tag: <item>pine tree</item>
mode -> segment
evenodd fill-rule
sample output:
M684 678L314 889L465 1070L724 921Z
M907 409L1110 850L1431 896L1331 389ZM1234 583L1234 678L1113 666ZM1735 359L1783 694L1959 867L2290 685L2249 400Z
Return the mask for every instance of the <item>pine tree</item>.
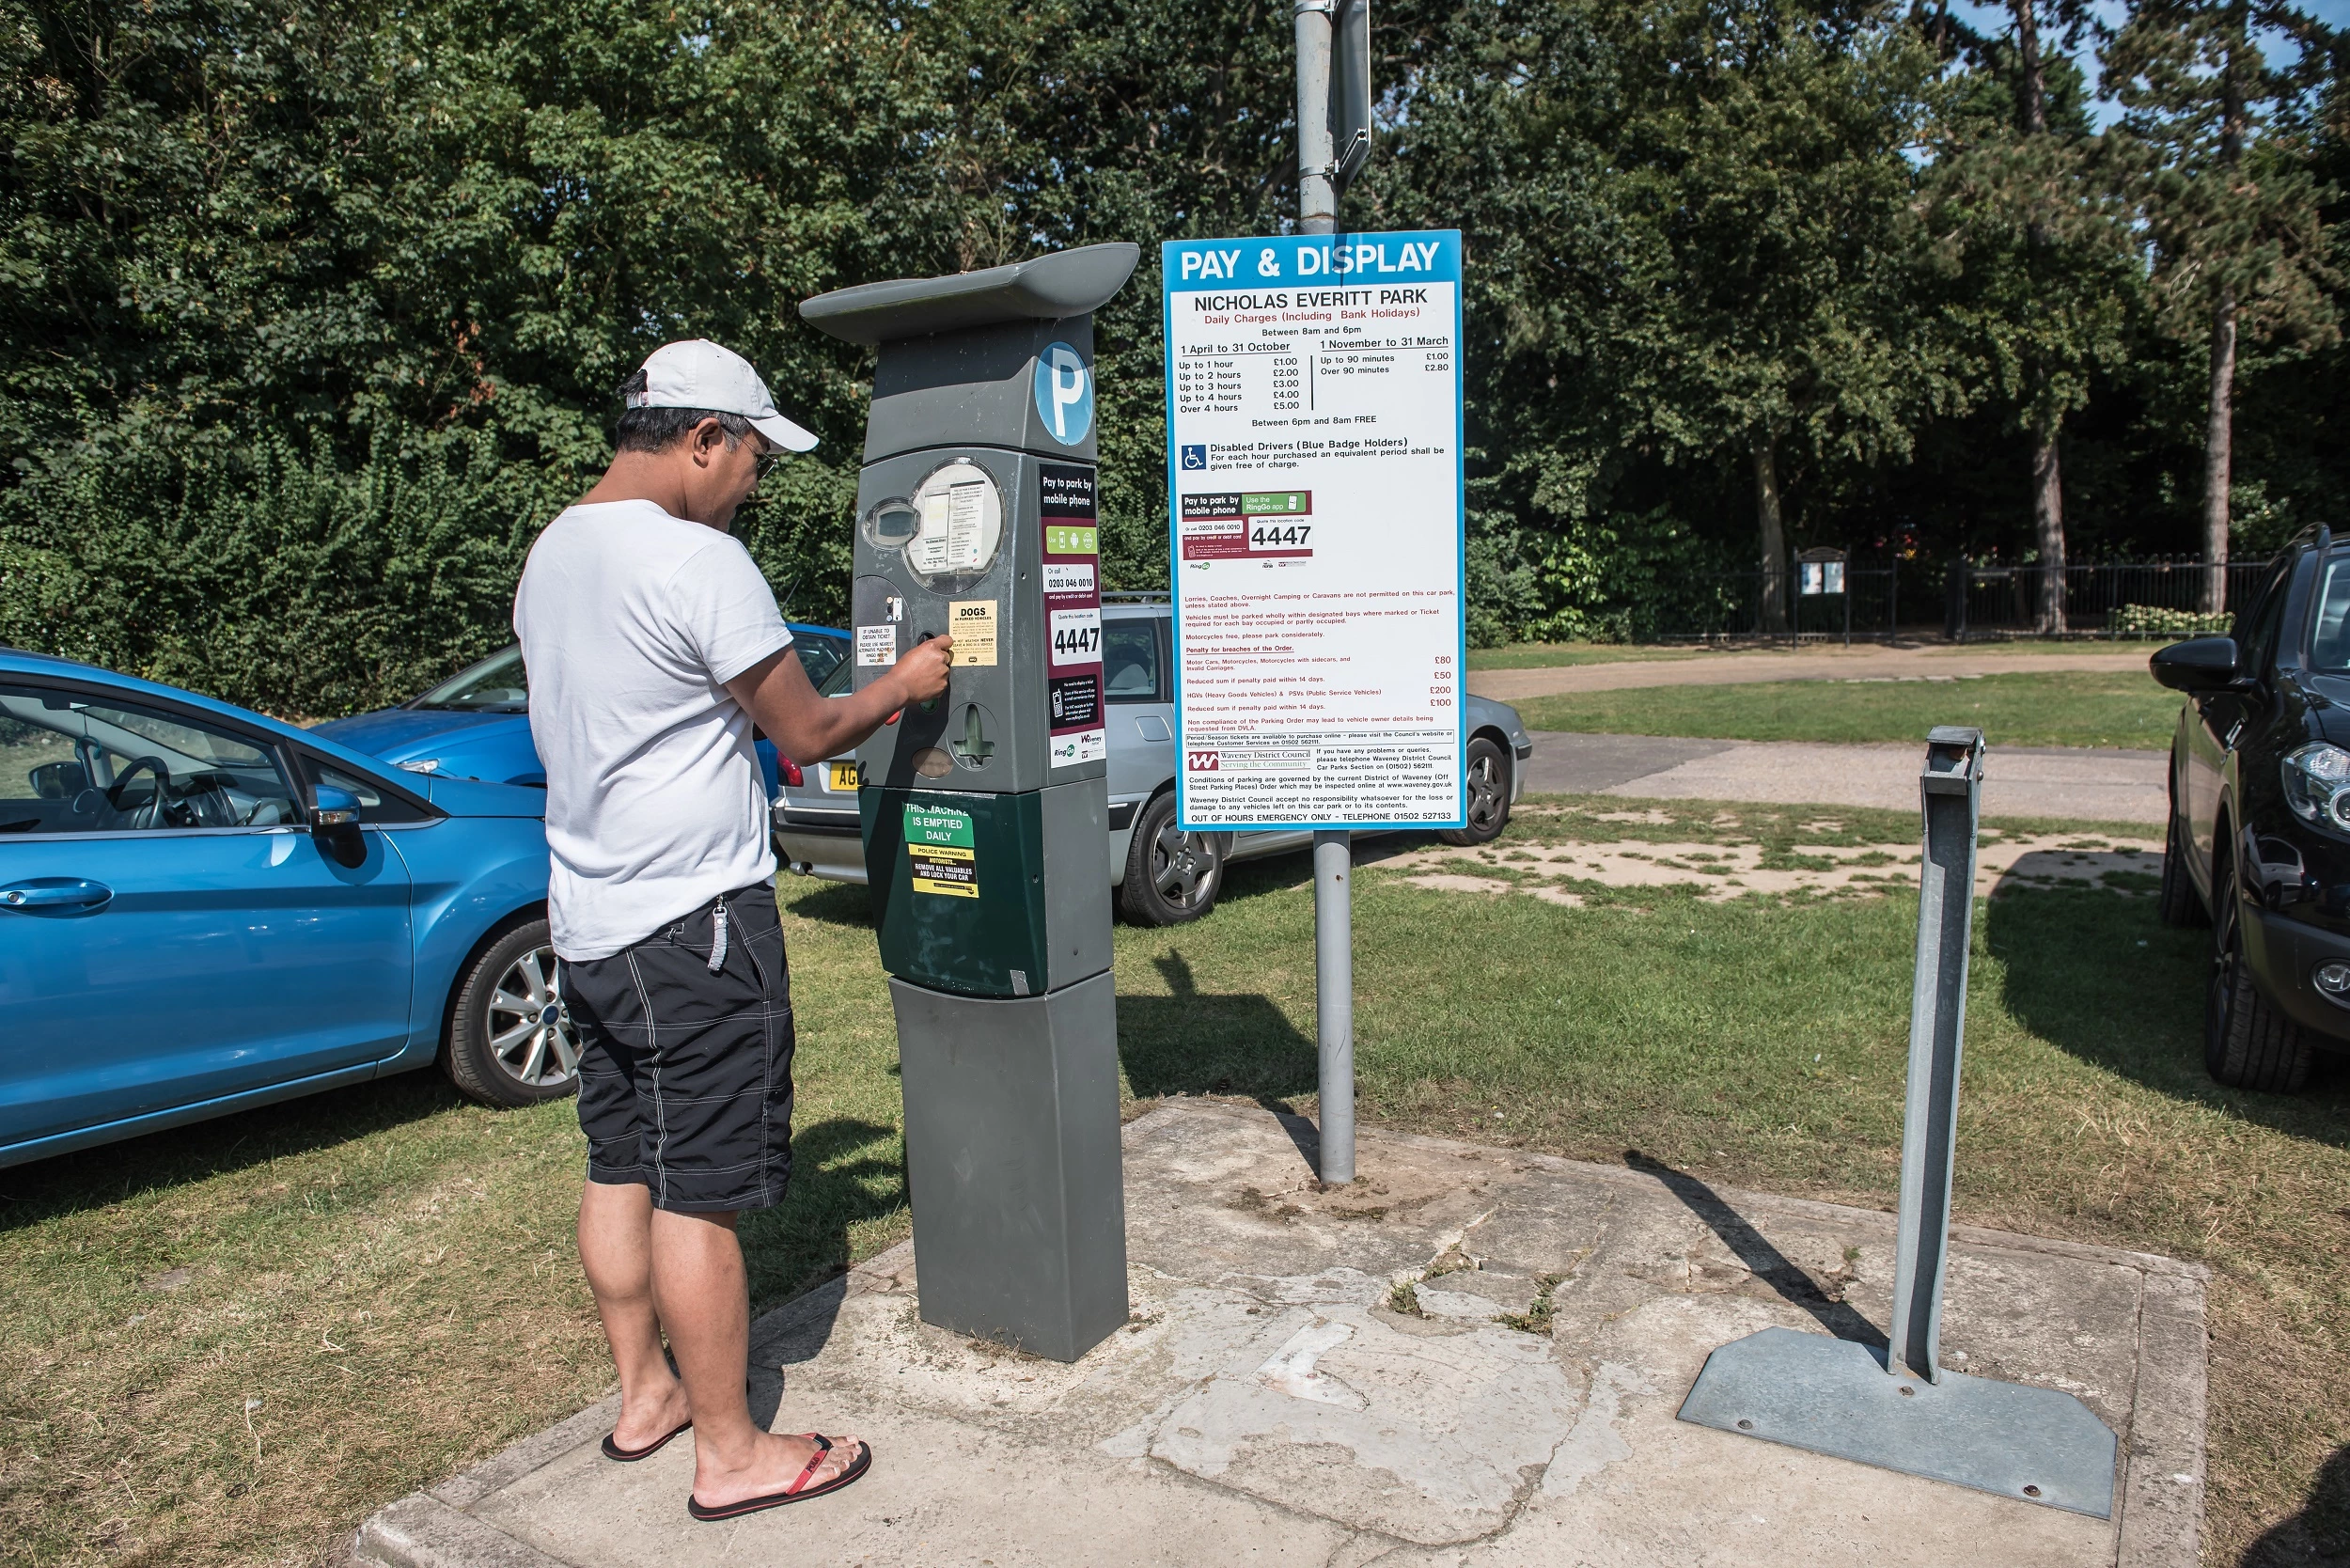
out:
M2105 55L2105 90L2123 105L2123 129L2141 149L2144 168L2136 184L2154 249L2154 273L2170 325L2182 336L2204 335L2209 350L2202 525L2206 610L2223 609L2229 544L2233 392L2239 342L2246 337L2314 346L2333 339L2338 330L2318 208L2325 194L2297 154L2324 80L2329 32L2307 14L2280 0L2136 0ZM2295 54L2284 63L2273 63L2261 40L2280 36Z
M1963 276L1949 314L1976 386L2011 409L2014 428L2026 438L2034 545L2041 567L2037 622L2043 632L2065 631L2066 536L2060 444L2066 418L2085 405L2093 370L2123 357L2131 262L2126 206L2112 195L2108 149L2089 124L2083 80L2067 55L2095 22L2076 0L2012 0L2013 32L2004 39L1966 39L1975 67L1946 113L1945 139L1930 182L1933 222ZM2060 37L2067 53L2048 54L2046 34Z

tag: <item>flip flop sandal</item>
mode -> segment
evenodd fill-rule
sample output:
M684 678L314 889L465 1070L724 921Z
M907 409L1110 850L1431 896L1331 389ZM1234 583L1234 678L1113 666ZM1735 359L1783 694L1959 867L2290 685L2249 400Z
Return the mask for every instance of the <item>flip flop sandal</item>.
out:
M635 1449L624 1449L616 1442L616 1434L607 1434L602 1440L602 1451L606 1458L619 1462L633 1463L648 1458L692 1427L690 1419L649 1444Z
M858 1439L859 1456L835 1478L812 1488L807 1484L832 1449L831 1441L819 1434L799 1434L817 1444L817 1450L791 1485L781 1491L714 1507L703 1505L689 1494L688 1513L699 1521L723 1520L825 1495L841 1489L862 1477L870 1466L872 1452L870 1443Z

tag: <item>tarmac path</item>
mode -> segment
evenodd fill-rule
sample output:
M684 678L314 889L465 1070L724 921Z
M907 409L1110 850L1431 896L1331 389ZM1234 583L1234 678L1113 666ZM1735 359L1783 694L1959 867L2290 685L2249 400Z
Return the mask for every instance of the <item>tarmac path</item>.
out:
M1529 792L1613 794L1635 797L1856 806L1908 810L1919 806L1923 744L1842 744L1739 741L1534 731L1534 755L1525 765ZM2167 753L2122 749L2000 747L1994 743L1985 758L1982 810L1986 816L2034 817L2161 824L2167 813Z
M2086 651L2016 651L2012 646L1814 647L1800 650L1704 652L1688 658L1595 664L1552 667L1472 671L1467 682L1472 694L1508 702L1558 694L1607 691L1645 687L1820 680L1948 680L1983 674L2145 671L2147 655L2142 650Z

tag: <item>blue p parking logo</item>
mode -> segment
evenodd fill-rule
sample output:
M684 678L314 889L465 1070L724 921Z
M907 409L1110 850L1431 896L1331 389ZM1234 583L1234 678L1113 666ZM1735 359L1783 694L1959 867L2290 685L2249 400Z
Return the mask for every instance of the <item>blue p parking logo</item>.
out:
M1072 446L1081 443L1089 431L1093 411L1090 374L1082 357L1071 345L1057 341L1047 346L1038 356L1034 373L1034 400L1041 417L1059 443Z

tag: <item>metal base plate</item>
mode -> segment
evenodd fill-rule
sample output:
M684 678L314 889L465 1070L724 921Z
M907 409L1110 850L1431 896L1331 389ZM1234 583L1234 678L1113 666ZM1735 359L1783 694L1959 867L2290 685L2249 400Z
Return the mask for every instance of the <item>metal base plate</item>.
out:
M1888 1373L1882 1353L1851 1341L1774 1326L1713 1351L1678 1415L1684 1420L2100 1518L2112 1517L2117 1446L2114 1434L2080 1401L2059 1390L1944 1372L1940 1384Z

